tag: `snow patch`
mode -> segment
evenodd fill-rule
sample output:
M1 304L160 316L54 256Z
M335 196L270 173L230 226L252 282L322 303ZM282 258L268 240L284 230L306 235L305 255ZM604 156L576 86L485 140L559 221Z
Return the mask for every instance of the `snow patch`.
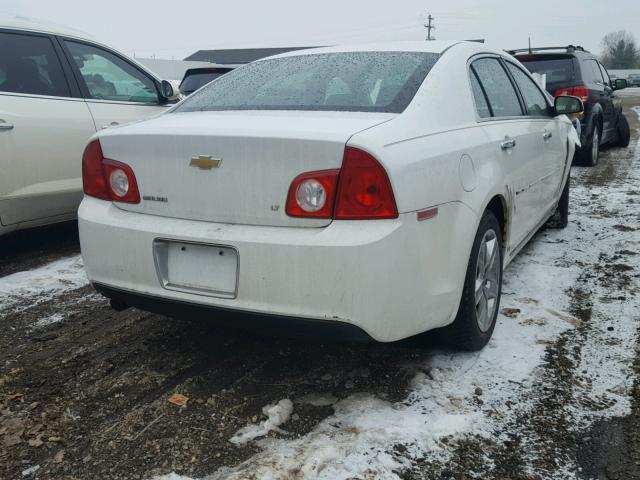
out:
M77 255L52 262L41 267L29 271L19 272L0 278L0 312L4 311L22 301L28 299L30 306L49 300L58 294L84 286L88 284L88 280L84 271L81 255Z
M33 324L33 329L39 329L63 321L66 317L62 314L56 313L47 317L40 319Z
M293 404L291 400L287 399L283 399L276 404L263 407L262 411L268 418L263 422L257 425L248 425L237 432L229 441L237 445L244 444L256 438L264 436L273 431L277 431L283 433L279 427L288 421L293 411Z

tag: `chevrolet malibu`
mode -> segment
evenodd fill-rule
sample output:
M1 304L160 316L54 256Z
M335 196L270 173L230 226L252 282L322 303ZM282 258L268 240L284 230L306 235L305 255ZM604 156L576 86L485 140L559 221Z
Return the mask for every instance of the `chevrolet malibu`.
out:
M499 308L503 269L546 221L567 225L570 164L578 138L567 115L582 111L580 99L560 96L554 102L514 58L476 43L415 42L327 48L293 52L249 64L220 77L158 118L102 131L91 140L83 156L84 199L79 210L81 245L89 281L119 309L131 306L171 315L257 323L283 335L310 323L341 336L359 336L387 343L437 328L458 348L476 350L486 345L493 332Z

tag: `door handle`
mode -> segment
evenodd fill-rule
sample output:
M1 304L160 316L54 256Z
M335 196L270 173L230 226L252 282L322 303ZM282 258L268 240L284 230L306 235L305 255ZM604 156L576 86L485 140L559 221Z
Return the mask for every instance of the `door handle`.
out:
M11 130L15 127L13 126L15 125L7 123L3 120L0 120L0 130Z
M102 129L106 129L110 127L119 125L119 123L114 121L107 125L104 125L103 124Z
M543 137L545 141L546 141L552 138L553 136L554 135L550 132L544 132Z
M506 151L515 148L516 144L516 140L507 138L500 144L502 150Z

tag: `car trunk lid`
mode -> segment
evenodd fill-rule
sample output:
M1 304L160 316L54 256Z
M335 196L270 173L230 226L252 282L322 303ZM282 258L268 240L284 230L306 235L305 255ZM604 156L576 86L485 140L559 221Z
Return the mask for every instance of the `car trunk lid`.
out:
M206 112L170 113L152 120L104 132L100 140L105 157L129 164L135 173L142 198L139 204L117 203L119 208L129 211L166 217L212 222L258 225L320 227L330 223L331 219L304 219L288 217L285 212L287 193L293 179L302 172L341 168L346 141L354 134L394 118L396 114L336 112L290 112Z

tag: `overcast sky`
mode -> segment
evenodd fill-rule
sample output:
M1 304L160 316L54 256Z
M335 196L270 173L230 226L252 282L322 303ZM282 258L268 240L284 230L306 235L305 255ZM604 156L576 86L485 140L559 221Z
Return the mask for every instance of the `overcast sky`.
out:
M464 39L487 38L493 45L503 48L526 47L530 35L534 46L578 44L594 52L600 51L600 39L608 32L625 29L631 32L640 40L640 0L584 0L580 1L534 0L451 0L432 2L421 0L394 0L385 2L378 0L285 0L223 1L207 0L174 1L106 0L100 1L74 0L0 0L0 14L26 16L79 29L120 50L139 57L182 58L199 49L247 47L325 45L383 40L417 40L426 38L424 25L428 11L434 15L436 28L435 35L438 39Z

